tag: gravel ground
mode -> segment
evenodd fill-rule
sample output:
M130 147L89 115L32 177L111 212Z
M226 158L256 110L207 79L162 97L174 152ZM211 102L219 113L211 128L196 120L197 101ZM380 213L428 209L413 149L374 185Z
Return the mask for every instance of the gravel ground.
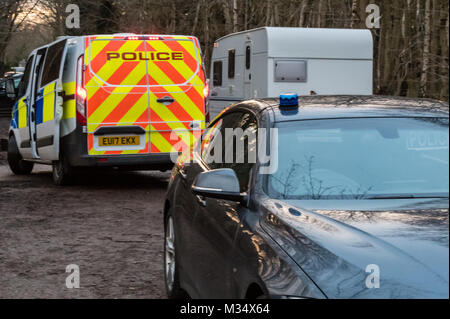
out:
M0 168L0 269L0 298L166 298L163 283L163 245L162 206L168 175L159 172L109 173L98 174L88 177L84 185L65 187L57 187L53 185L50 171L44 165L30 176L13 176L4 164ZM80 289L67 289L65 285L66 276L65 269L68 264L77 264L80 269Z
M153 172L106 172L85 176L75 186L59 187L53 185L49 166L36 165L32 175L26 176L14 176L6 165L0 165L0 298L165 298L163 275L163 242L162 209L169 173ZM65 283L67 275L65 271L68 264L77 264L80 270L80 289L67 289ZM0 138L5 138L5 121L0 122Z

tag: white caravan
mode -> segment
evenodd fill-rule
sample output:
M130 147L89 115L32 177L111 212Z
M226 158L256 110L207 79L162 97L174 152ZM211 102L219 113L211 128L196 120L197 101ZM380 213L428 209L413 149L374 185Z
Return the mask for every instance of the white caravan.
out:
M215 42L211 62L211 82L210 105L211 119L215 117L223 108L238 101L255 98L275 97L282 93L290 92L305 95L315 94L322 95L372 95L373 44L372 37L370 30L309 28L263 27L224 36Z

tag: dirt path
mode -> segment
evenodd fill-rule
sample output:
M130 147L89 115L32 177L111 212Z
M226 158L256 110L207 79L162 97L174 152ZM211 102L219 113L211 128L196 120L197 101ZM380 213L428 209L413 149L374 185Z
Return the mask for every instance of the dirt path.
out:
M121 172L99 173L85 178L83 184L67 187L57 187L53 185L49 168L45 166L36 166L34 173L29 176L14 176L5 165L0 165L0 298L165 298L163 283L163 245L162 206L169 173L151 172ZM67 289L65 283L67 274L65 270L68 264L77 264L80 269L80 289Z

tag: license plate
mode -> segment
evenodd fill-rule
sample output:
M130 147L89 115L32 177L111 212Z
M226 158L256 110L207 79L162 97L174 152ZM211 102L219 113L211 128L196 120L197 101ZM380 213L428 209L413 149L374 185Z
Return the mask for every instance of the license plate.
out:
M99 137L99 146L131 146L140 145L140 136L103 136Z

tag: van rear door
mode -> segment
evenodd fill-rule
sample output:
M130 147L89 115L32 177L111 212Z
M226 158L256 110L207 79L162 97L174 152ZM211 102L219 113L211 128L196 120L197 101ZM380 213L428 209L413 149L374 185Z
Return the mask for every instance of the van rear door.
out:
M90 155L148 153L148 135L145 130L149 122L147 64L139 57L145 57L145 41L136 39L130 39L120 36L86 37L84 58L85 62L84 82L87 95L86 111L87 115L88 149Z
M161 153L180 151L191 144L195 138L195 131L203 129L205 124L205 104L203 91L205 84L205 78L201 63L201 55L197 39L192 37L184 37L179 36L173 37L155 38L147 41L146 45L148 57L150 104L150 153Z
M195 38L185 37L136 36L92 36L86 38L84 83L87 91L87 118L88 146L90 155L110 155L173 152L173 146L187 145L194 129L204 128L204 106L203 89L205 81L201 66L198 43Z

